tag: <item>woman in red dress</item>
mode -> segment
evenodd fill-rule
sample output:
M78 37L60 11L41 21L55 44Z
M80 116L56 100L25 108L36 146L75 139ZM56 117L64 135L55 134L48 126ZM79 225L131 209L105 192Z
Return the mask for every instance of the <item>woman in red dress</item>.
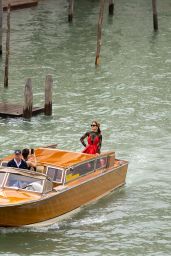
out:
M81 142L85 148L82 152L82 153L93 154L100 154L100 152L102 141L102 137L100 128L100 124L96 121L93 121L91 125L91 131L85 133L80 139ZM86 143L84 141L85 138L87 138L87 146Z

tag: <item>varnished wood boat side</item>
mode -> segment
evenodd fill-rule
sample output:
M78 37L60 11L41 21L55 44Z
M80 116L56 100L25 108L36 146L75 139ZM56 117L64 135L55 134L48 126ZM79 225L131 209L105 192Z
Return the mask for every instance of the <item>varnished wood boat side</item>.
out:
M17 205L3 207L2 205L0 208L0 226L18 226L36 223L48 220L60 216L92 201L118 187L124 185L128 164L126 163L123 165L109 171L99 174L101 175L96 176L95 172L90 179L83 178L82 182L78 181L74 181L68 185L68 188L64 191L62 190L58 192L52 192L48 194L43 196L39 201ZM15 216L15 218L12 217Z

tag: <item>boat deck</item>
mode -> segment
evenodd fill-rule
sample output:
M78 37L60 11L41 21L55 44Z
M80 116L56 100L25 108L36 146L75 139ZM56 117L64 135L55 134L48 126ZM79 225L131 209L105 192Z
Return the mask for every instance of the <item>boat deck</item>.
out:
M14 118L18 117L22 117L23 115L23 106L19 104L2 103L0 103L0 117L6 118L10 117ZM33 107L32 112L32 116L39 114L44 112L44 108L38 107Z

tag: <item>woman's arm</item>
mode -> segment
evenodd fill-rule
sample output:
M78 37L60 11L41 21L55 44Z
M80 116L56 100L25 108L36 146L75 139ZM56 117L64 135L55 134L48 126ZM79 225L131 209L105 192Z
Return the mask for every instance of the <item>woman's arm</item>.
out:
M101 149L102 143L102 135L100 133L99 138L98 151L99 154Z
M86 132L80 139L80 140L84 147L86 147L86 143L84 141L85 138L89 136L89 132Z

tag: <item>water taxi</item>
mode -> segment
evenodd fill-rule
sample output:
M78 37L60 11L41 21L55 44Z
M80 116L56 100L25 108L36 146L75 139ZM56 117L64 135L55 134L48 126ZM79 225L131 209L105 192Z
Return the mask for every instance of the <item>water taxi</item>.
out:
M123 186L125 182L128 165L128 162L124 160L119 160L115 158L115 152L106 152L99 155L93 155L50 148L35 148L36 166L36 171L25 170L17 168L7 167L7 162L10 158L9 156L5 158L1 159L0 168L0 227L12 227L42 225L47 225L57 221L60 217L64 217L68 214L77 210L81 207L106 195L117 188Z

